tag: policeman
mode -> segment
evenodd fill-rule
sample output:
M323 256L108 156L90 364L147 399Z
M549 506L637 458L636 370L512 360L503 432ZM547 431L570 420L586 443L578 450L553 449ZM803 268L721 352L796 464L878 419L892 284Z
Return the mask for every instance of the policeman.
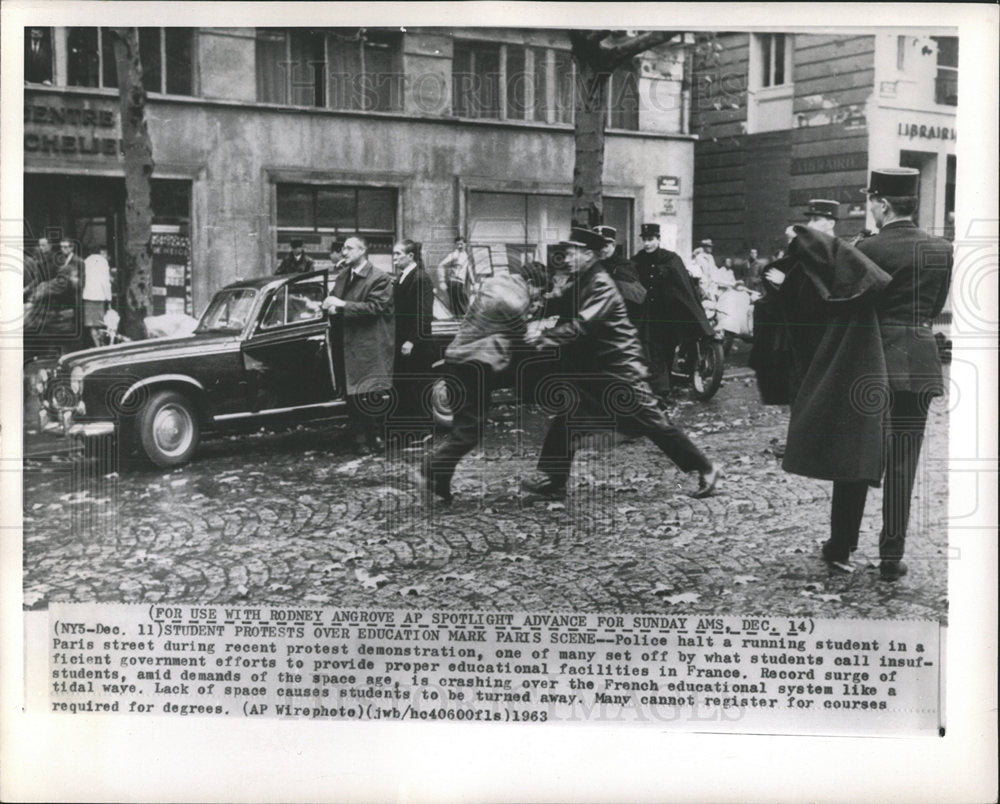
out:
M594 231L604 238L605 245L601 252L600 262L611 277L625 302L627 313L634 326L638 329L641 321L642 306L646 299L647 293L632 262L620 254L617 243L617 230L609 225L594 226Z
M806 213L807 225L811 228L825 233L831 236L835 236L835 229L839 212L839 202L825 199L811 199L808 203Z
M662 394L668 390L676 345L684 340L705 335L711 335L713 331L708 321L695 288L695 284L679 255L660 247L660 226L648 223L641 226L640 235L643 246L632 258L642 284L647 292L640 330L643 345L650 364L654 391Z
M953 264L952 243L919 229L913 219L918 207L919 171L909 168L873 169L867 193L869 211L879 233L859 241L856 247L892 277L880 295L876 308L888 374L890 393L884 439L884 487L881 534L879 541L881 579L893 582L908 572L903 557L913 485L931 398L943 394L941 362L931 327L932 321L941 311L949 293ZM833 514L841 524L823 548L823 558L830 562L845 561L857 543L867 492L867 484L847 482L834 485Z

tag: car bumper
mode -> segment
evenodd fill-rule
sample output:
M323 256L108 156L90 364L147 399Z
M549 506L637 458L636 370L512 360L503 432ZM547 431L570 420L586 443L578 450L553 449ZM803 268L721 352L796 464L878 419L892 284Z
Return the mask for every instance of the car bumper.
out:
M65 416L72 411L61 411L62 415L54 414L43 408L39 413L39 428L41 432L72 437L95 438L113 435L116 430L116 424L110 421L74 422L71 416Z

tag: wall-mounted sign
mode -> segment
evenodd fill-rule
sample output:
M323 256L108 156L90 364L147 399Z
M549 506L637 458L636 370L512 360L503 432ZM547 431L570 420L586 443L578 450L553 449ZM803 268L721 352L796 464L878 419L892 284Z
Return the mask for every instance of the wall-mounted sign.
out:
M675 200L671 198L663 199L663 203L662 214L669 215L673 216L677 214Z
M923 139L938 139L955 141L957 138L957 129L953 127L928 125L921 125L899 122L897 130L898 135L912 139L916 138Z
M24 122L23 146L26 154L82 155L117 156L122 150L121 140L116 136L117 114L113 109L66 105L65 100L51 104L38 102L36 98L25 102L23 118Z
M680 177L674 176L659 176L657 180L657 189L659 194L680 195L681 183Z
M868 152L853 152L852 153L805 157L791 160L791 175L797 175L836 172L843 172L855 170L866 170L868 163Z

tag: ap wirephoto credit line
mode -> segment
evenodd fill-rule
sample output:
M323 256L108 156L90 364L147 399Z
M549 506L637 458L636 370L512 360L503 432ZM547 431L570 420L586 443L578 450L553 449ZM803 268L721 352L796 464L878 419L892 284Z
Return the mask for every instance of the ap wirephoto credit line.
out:
M83 26L72 13L20 14L4 31L5 89L22 103L18 120L4 115L5 140L20 126L20 219L3 231L5 345L21 360L21 396L5 382L5 441L17 441L14 527L22 532L23 712L71 727L75 720L319 728L346 722L551 728L571 724L688 733L948 738L955 565L969 573L970 536L989 532L996 450L955 439L995 405L996 211L966 207L965 178L967 40L959 23L868 28L725 25L679 16L677 24L472 26L367 21L319 3L310 19L281 20L262 6L237 27L219 27L206 6L188 24ZM23 60L23 83L10 77L12 47Z

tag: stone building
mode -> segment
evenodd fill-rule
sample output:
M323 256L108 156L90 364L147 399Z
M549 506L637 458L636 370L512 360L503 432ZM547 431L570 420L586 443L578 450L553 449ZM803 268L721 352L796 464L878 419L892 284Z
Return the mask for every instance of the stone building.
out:
M424 261L430 268L445 256L460 233L484 256L476 265L502 266L534 255L541 260L569 228L573 161L573 68L565 32L540 29L140 28L140 47L148 96L147 119L153 144L154 312L200 312L216 289L238 278L271 273L295 236L321 265L327 264L330 245L356 233L369 237L375 262L388 266L391 241L405 236L425 243ZM120 130L113 47L109 28L27 28L25 34L24 182L26 238L69 235L85 248L107 244L114 264L120 264L125 191L119 146ZM666 244L690 252L694 138L689 132L689 48L682 44L658 47L611 77L605 169L606 222L618 226L631 250L640 222L660 222Z
M692 92L692 130L700 137L695 150L694 239L713 238L716 256L743 256L751 246L771 255L784 245L783 231L789 223L802 220L803 207L811 197L840 201L839 235L851 236L867 226L864 188L871 167L901 166L918 168L921 173L920 225L936 233L953 236L956 162L958 42L957 37L907 34L837 35L767 33L719 33L715 55L696 59Z

